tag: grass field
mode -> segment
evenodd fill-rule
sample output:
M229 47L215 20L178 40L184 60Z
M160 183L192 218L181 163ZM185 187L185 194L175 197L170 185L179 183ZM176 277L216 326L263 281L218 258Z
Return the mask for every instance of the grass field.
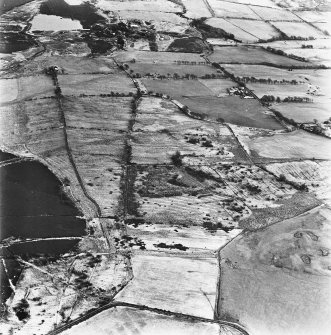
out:
M232 64L230 63L249 64L271 64L277 66L285 67L296 66L300 66L304 67L308 65L307 63L298 61L284 56L278 55L256 47L239 46L237 47L214 47L214 53L209 56L210 61L219 63L223 64L225 63Z
M221 262L220 298L218 306L218 318L238 319L245 325L248 332L256 335L269 334L275 335L282 334L286 335L299 334L326 334L331 326L328 316L331 312L330 295L330 255L322 256L322 250L327 250L330 243L331 233L329 226L331 217L329 209L315 209L310 213L276 224L265 229L241 236L229 244L220 252Z
M60 85L63 95L98 94L109 94L112 92L117 92L125 94L136 93L136 89L130 78L129 78L123 73L115 76L111 75L106 75L102 74L96 75L91 74L85 75L62 75L58 76L59 85Z
M188 106L191 111L205 116L206 118L215 120L221 118L225 120L225 122L232 123L248 127L252 127L270 129L283 129L283 127L270 115L266 113L266 109L259 104L259 102L253 99L244 99L234 96L228 96L230 97L218 98L197 97L183 98L178 97L179 101Z
M115 132L126 130L131 116L132 106L132 98L126 97L117 97L119 98L111 97L104 98L96 97L86 97L82 98L78 97L65 97L63 100L63 107L65 111L67 125L74 128L107 130Z
M161 335L171 334L192 335L219 335L219 324L186 320L172 316L168 316L149 311L126 307L114 307L98 314L77 325L72 327L68 330L63 332L64 335L80 335L92 333L96 333L99 335L109 335L110 328L114 334L123 335L143 334L150 335L156 334Z
M314 158L319 159L331 159L331 141L330 139L306 132L302 130L297 130L290 133L282 134L277 134L273 136L256 138L247 142L250 149L255 151L259 156L269 158L276 158L280 159L284 158L295 158L310 159Z
M321 32L304 22L288 22L283 21L279 22L273 22L274 26L277 28L285 34L290 37L313 38L321 38L324 36Z

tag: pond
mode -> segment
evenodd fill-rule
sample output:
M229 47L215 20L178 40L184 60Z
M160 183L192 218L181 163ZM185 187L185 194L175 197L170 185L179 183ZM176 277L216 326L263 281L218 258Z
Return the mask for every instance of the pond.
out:
M17 157L0 151L0 158L2 165L0 169L0 184L1 192L0 197L1 227L1 241L9 237L22 238L47 238L68 237L68 239L56 239L35 241L31 242L25 241L0 248L2 259L0 263L1 279L1 303L3 304L12 292L8 278L15 284L21 271L20 265L14 257L18 255L25 258L42 255L54 257L67 252L76 246L81 236L85 234L85 220L81 218L81 214L70 199L63 192L61 182L43 165L34 161L22 161L18 163L4 165L5 162Z
M92 25L98 22L104 22L105 18L98 14L93 6L89 3L80 2L71 0L67 2L63 0L47 0L41 4L40 10L40 14L56 16L73 20L78 20L84 29L89 29L91 25ZM65 25L69 23L66 21L58 21L58 26L56 30L66 30ZM69 5L73 3L75 5Z

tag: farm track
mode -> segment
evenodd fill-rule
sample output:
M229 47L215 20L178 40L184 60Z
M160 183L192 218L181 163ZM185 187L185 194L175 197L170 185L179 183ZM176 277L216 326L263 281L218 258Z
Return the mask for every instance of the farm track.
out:
M96 217L100 217L101 215L101 209L98 203L91 197L87 191L83 181L78 170L74 159L71 150L68 139L66 120L65 112L63 107L62 98L63 98L61 93L55 95L57 99L60 112L60 121L62 122L63 126L63 132L65 143L66 151L70 162L74 170L77 179L83 192L86 197L95 207ZM61 92L61 88L60 88L56 73L52 75L54 80L55 86L57 91Z
M144 311L148 311L167 316L172 316L177 318L181 320L186 320L194 322L201 322L217 324L221 326L226 326L231 327L239 331L244 335L250 335L243 327L236 323L232 322L216 320L209 319L201 317L198 317L181 313L178 313L156 308L152 308L144 305L133 304L119 301L115 301L89 312L83 316L76 319L48 333L48 335L55 335L59 334L84 321L102 312L115 307L128 307L133 308Z
M208 1L209 0L203 0L206 6L206 7L213 17L216 17L216 15L213 9L210 5Z

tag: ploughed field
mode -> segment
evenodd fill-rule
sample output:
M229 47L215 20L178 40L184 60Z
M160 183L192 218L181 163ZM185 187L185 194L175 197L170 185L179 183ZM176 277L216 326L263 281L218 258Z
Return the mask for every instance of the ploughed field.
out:
M331 45L327 30L330 9L323 1L237 0L166 0L112 1L48 0L41 1L19 1L13 10L6 1L2 5L1 49L0 96L0 173L7 177L2 186L9 195L2 209L7 219L2 229L6 236L1 242L1 272L5 274L5 301L2 305L0 327L4 334L44 334L56 330L68 335L88 332L126 334L288 334L325 334L330 327L328 319L331 309L329 296L330 276L330 128L328 51ZM50 190L43 180L50 180ZM22 209L26 215L15 216Z

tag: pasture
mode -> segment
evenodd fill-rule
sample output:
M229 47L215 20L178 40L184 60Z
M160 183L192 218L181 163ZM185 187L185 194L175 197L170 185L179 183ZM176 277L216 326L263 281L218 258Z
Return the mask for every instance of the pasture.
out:
M5 103L13 101L19 101L34 98L42 98L55 96L55 88L51 78L45 75L40 75L38 76L21 77L14 79L4 79L0 80L1 103Z
M72 128L83 129L100 129L98 130L117 132L126 130L131 116L132 108L132 98L128 97L65 97L62 101L65 113L67 126Z
M81 57L66 55L54 55L46 56L42 55L24 64L24 65L20 71L25 75L32 75L36 74L44 73L45 69L51 66L57 65L64 74L72 74L105 73L114 74L118 73L118 69L116 65L112 59L104 57Z
M310 78L315 76L319 73L318 70L313 70L295 69L291 71L284 69L276 68L263 65L245 64L221 64L225 69L236 77L240 78L247 77L252 78L252 80L257 80L261 79L268 80L269 78L272 80L277 80L280 84L283 80L288 81L296 80L298 82L307 82L306 78L310 79Z

